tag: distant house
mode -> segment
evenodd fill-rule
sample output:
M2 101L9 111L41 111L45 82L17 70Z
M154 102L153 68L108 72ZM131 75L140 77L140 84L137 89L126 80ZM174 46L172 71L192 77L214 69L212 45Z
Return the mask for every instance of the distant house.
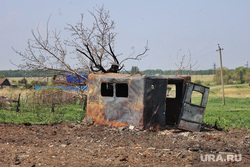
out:
M73 86L71 85L78 86L85 86L86 84L86 78L88 78L88 75L85 75L81 73L79 74L83 76L84 77L78 77L77 75L70 73L61 73L54 75L53 80L54 84L58 85L67 86Z
M3 88L5 86L11 86L11 85L7 78L1 78L0 81L0 88Z

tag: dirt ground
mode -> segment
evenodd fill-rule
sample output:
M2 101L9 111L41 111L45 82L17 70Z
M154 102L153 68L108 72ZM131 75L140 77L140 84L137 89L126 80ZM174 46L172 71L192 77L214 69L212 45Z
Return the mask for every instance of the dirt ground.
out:
M27 167L48 166L99 166L170 166L250 166L250 136L248 131L243 129L232 129L228 132L224 131L220 131L210 128L203 128L201 132L189 132L171 128L160 131L140 131L135 129L123 128L116 128L104 125L99 125L95 124L90 126L72 123L68 123L41 125L20 124L0 123L0 167L11 166L23 166ZM225 160L228 155L233 155L234 153L243 155L242 156L229 161L222 162L221 156ZM220 162L206 161L205 156L208 154L213 156Z

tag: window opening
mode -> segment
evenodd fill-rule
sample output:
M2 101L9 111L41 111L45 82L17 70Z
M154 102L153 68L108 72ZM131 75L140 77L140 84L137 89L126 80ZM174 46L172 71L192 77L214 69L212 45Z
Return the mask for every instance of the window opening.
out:
M104 96L113 97L113 83L102 83L101 86L101 95Z
M199 105L200 107L202 100L202 98L203 94L199 92L195 91L192 91L191 99L191 103L197 105Z
M169 98L176 98L176 85L174 84L167 84L167 90L166 97Z
M128 97L128 84L126 83L116 83L116 87L115 85L116 89L116 97Z

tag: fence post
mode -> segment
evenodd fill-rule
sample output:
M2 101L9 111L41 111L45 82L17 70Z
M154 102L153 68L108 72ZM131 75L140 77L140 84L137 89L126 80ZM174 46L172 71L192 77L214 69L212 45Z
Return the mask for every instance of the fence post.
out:
M20 96L21 94L19 92L18 102L17 100L17 105L16 112L19 112L20 111L19 106L20 108Z

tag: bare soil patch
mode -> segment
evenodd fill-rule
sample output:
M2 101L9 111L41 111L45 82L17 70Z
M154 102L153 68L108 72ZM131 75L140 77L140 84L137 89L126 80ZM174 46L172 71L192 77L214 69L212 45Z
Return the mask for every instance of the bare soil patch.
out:
M72 123L51 124L43 125L20 124L0 123L0 166L23 166L27 167L44 166L250 166L250 136L248 131L244 129L232 129L228 132L224 131L220 131L210 128L203 128L201 132L197 132L193 133L171 128L160 131L139 131L135 129L121 128L116 128L104 125L99 125L95 124L90 126ZM216 162L201 162L201 155L210 154L218 155L219 154L225 156L232 153L242 154L242 160L239 162L234 161Z

